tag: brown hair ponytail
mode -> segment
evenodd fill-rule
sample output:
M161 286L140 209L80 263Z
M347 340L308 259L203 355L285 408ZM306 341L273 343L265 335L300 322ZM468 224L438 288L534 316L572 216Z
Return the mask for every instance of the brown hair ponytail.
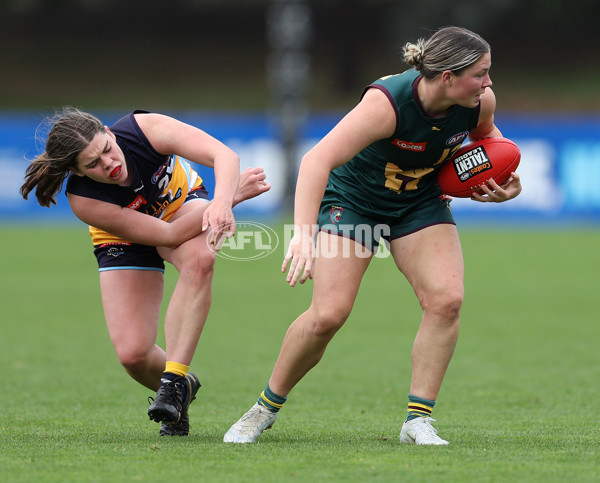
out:
M490 46L484 39L477 34L465 28L451 26L439 29L427 40L419 39L416 44L408 43L404 46L404 61L413 66L426 78L431 80L448 69L457 74L477 61L483 55L490 52Z
M52 204L56 204L56 196L60 191L64 181L71 169L77 167L77 157L81 151L87 147L97 133L104 130L103 124L95 116L72 107L64 107L53 116L49 117L40 127L51 125L46 142L45 151L34 159L28 167L25 174L25 181L20 190L21 195L26 199L31 191L35 189L35 194L40 205L48 207Z

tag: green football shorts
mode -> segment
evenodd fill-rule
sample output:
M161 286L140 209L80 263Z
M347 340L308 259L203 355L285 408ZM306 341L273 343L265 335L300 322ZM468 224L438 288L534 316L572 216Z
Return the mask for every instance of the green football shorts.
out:
M324 232L349 238L359 243L372 252L376 252L382 238L389 243L390 241L410 234L431 226L439 224L455 224L450 206L450 199L444 196L437 197L423 202L407 205L405 209L401 210L398 216L386 217L379 214L359 213L356 209L350 208L343 201L334 200L330 194L322 202L318 219L319 230Z

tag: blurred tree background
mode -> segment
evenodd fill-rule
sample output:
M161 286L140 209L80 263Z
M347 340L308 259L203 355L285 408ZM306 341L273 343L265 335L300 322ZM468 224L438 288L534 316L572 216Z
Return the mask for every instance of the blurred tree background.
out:
M154 110L266 110L270 101L266 70L270 48L266 24L270 0L0 0L1 86L0 109L44 111L67 103L89 109L128 109L136 107ZM600 70L597 62L599 2L589 0L460 0L451 3L441 0L305 0L311 11L312 26L308 47L310 65L306 99L311 110L345 110L355 104L363 86L381 76L405 70L400 53L405 42L429 36L433 29L447 25L461 25L479 33L492 45L492 77L500 111L599 112L600 98L596 93Z

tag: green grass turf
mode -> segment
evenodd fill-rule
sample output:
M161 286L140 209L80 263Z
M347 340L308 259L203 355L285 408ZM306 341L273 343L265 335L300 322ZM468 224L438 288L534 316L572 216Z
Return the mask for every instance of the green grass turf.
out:
M367 273L352 316L330 346L322 362L294 390L273 429L266 432L256 445L226 445L220 442L225 431L251 405L265 385L287 326L309 303L310 287L288 287L279 271L283 249L260 261L239 262L218 258L212 311L192 366L204 385L190 410L192 432L188 438L159 438L157 425L146 418L148 391L127 377L117 361L104 326L95 264L84 225L61 227L0 227L4 256L0 281L1 315L0 360L4 382L0 397L0 482L207 481L599 481L600 475L598 404L600 392L598 281L600 231L462 230L467 278L467 295L462 314L462 333L434 413L441 436L451 441L449 447L400 446L398 436L405 409L410 373L410 348L421 314L413 293L390 259L375 259ZM170 292L176 275L171 268L165 277Z

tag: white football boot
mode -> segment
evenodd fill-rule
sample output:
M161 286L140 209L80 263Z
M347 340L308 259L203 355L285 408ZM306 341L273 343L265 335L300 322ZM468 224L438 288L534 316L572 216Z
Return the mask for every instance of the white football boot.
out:
M436 420L429 417L418 417L403 423L399 438L401 443L421 445L446 445L450 443L442 439L437 435L437 430L430 424Z
M271 428L275 421L277 414L270 411L256 402L253 407L247 412L228 430L223 439L224 443L255 443L264 430Z

